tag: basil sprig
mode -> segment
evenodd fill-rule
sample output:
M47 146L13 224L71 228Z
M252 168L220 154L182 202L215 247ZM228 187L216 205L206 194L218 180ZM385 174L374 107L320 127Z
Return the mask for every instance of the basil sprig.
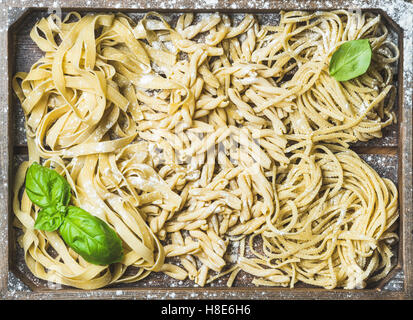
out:
M48 208L41 209L38 213L35 223L34 228L39 230L50 231L54 231L58 229L62 224L65 218L65 213L60 211L57 211L56 208L52 207L46 207Z
M58 230L65 243L86 260L91 263L99 265L106 265L121 261L123 256L122 245L122 241L115 232L109 225L99 218L78 207L73 206L69 206L71 195L71 188L68 182L54 170L44 167L35 162L28 168L25 185L27 194L31 201L41 208L37 216L34 227L39 230L50 231Z
M26 181L25 185L26 191L31 201L42 208L62 206L67 206L70 200L71 194L71 188L68 182L60 175L55 171L42 166L35 162L29 167L26 176Z
M348 41L341 45L333 54L330 61L329 70L330 75L334 77L338 81L346 81L357 77L365 73L370 65L372 54L372 50L368 39L361 39L357 40Z
M121 241L113 229L112 229L102 220L92 215L80 208L73 206L69 206L67 212L65 219L59 230L62 237L66 243L70 244L70 247L76 252L80 253L85 260L92 263L100 265L104 265L120 261L122 257L122 245Z

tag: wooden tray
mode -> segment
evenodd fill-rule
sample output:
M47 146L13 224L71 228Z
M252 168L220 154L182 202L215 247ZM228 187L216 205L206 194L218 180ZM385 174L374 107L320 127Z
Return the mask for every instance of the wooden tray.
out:
M7 34L8 69L3 88L8 91L4 109L4 124L7 131L0 138L2 151L1 166L7 185L2 186L2 194L7 202L1 205L6 217L0 225L2 235L8 243L0 252L0 285L2 296L11 299L32 299L48 297L54 299L91 298L105 298L110 297L146 299L150 298L263 299L331 298L336 299L380 299L385 298L408 299L413 297L413 279L412 252L413 248L412 231L413 227L412 210L411 180L407 175L412 167L411 149L412 138L404 127L411 125L412 120L411 113L406 115L407 104L404 91L407 85L404 80L403 53L404 31L385 11L375 8L364 9L382 16L390 31L392 40L397 42L401 55L397 68L397 75L394 80L397 85L397 103L398 123L383 130L383 138L355 144L352 148L382 176L390 179L397 184L399 191L400 218L399 223L400 240L395 248L394 268L385 279L362 290L349 290L339 289L329 290L299 285L295 289L280 288L256 287L251 284L251 276L241 272L232 288L226 288L225 280L203 288L194 286L192 281L178 281L160 273L153 273L142 281L132 284L120 284L93 291L85 291L62 286L54 286L33 276L24 262L23 251L17 244L18 230L12 227L13 214L11 203L13 180L18 164L27 159L27 151L24 128L24 118L18 99L11 91L11 78L18 71L28 71L32 64L43 54L30 39L29 33L36 21L56 8L22 8L15 11L14 16L15 21L9 26ZM186 11L197 12L219 11L232 15L244 13L254 13L261 19L270 15L276 18L278 10L297 10L297 6L302 10L330 10L336 8L352 8L334 0L334 7L327 6L332 2L309 3L305 1L286 1L279 3L268 3L258 0L251 3L247 1L218 1L212 10L208 4L203 7L203 1L177 1L182 5L172 10L167 8L163 1L151 0L142 3L141 9L133 8L138 1L124 1L123 8L118 8L103 0L93 1L93 9L82 4L76 8L76 1L65 0L60 2L63 14L73 10L83 13L100 11L125 12L134 17L150 10L161 12L167 15ZM26 285L25 289L18 293L12 285L7 285L7 279L10 272ZM404 283L396 280L404 276ZM173 6L173 1L168 5Z

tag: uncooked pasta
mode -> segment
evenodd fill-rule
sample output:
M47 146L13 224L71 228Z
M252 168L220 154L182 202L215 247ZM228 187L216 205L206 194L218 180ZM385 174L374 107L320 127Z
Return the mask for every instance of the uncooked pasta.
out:
M292 287L299 282L326 288L364 288L368 281L376 281L386 276L392 267L392 242L397 241L398 191L392 181L381 177L350 148L350 143L382 137L382 128L397 121L393 109L396 91L393 81L393 64L398 58L398 48L388 39L388 30L377 15L340 10L317 12L281 12L279 25L263 25L249 13L237 24L224 14L195 15L185 12L173 24L158 13L150 12L137 22L123 14L79 14L73 11L61 19L53 14L37 22L30 35L44 54L27 73L18 72L13 79L13 87L24 111L29 157L18 169L14 189L15 226L23 231L19 240L28 268L38 278L84 289L94 289L117 283L137 282L153 272L160 272L179 280L189 279L201 287L229 274L227 285L231 287L241 271L251 274L255 285ZM90 264L64 243L58 233L34 229L34 223L39 211L23 190L27 167L35 161L54 169L68 181L73 191L72 203L106 222L120 236L125 254L121 262L103 266ZM339 83L328 72L331 55L343 42L368 38L373 52L370 68L364 75ZM234 246L238 249L236 260L230 257L227 251Z

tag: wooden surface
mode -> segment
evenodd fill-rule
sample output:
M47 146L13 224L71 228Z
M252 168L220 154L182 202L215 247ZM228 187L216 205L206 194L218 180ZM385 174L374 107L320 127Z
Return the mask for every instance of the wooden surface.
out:
M299 287L294 289L274 288L257 288L250 283L251 277L247 274L241 273L234 284L235 288L225 288L225 281L218 282L212 286L204 288L195 288L192 281L176 281L163 274L153 273L147 278L137 283L129 285L118 285L108 288L88 292L69 288L54 289L50 284L33 277L26 267L21 250L16 244L16 229L10 228L12 216L10 202L12 179L17 165L26 158L25 136L23 128L23 115L17 99L10 92L7 81L1 82L1 93L5 96L2 117L5 133L1 138L1 147L0 151L3 156L1 164L2 176L9 184L2 189L2 200L8 204L2 208L4 213L9 215L7 221L1 220L0 229L9 244L1 250L0 271L0 287L4 296L9 299L32 299L38 297L49 297L59 299L112 297L121 298L159 298L254 299L296 299L300 298L371 299L383 298L395 299L412 298L412 236L411 199L411 182L405 174L411 172L411 142L412 138L400 124L411 123L411 112L406 117L404 107L406 103L404 96L403 65L399 63L399 77L395 80L399 89L398 101L395 105L398 109L399 123L383 130L384 138L372 140L366 143L357 143L354 148L381 176L389 178L397 184L402 198L400 210L402 216L400 229L401 241L395 250L397 267L381 284L374 284L365 290L326 290L318 288ZM47 14L47 10L18 11L15 15L16 23L9 28L9 42L2 37L2 49L8 47L7 75L9 77L17 71L28 71L33 62L39 58L41 54L28 35L30 30L38 18ZM290 8L295 2L308 9L325 8L319 4L325 4L328 8L331 1L308 2L302 1L291 2L285 1L283 6L266 3L267 9ZM32 290L25 289L20 292L10 292L7 282L7 277L10 270ZM178 2L182 6L174 6L183 9L203 9L202 1L171 1L170 5ZM250 8L238 11L248 12L252 9L261 9L260 1L253 1L256 7L245 1L239 1L236 8ZM106 7L118 9L111 1L91 1L101 8ZM393 36L398 37L400 46L403 36L399 28L393 24ZM218 9L228 9L232 3L227 1L218 1ZM396 277L401 285L392 287L388 285L390 279ZM155 3L161 3L161 9L165 9L165 1L148 1L156 9ZM77 6L77 1L59 1L73 6ZM136 0L129 6L123 5L127 8L134 7ZM400 281L400 273L405 282Z

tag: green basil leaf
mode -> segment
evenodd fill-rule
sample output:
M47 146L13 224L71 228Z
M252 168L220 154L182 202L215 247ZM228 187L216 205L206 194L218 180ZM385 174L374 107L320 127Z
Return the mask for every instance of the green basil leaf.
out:
M68 182L54 170L42 166L35 162L29 167L26 176L26 180L25 184L26 192L31 201L42 208L51 207L58 207L58 205L67 206L70 200L71 194L71 188Z
M54 231L58 229L60 227L64 220L65 216L64 212L58 211L54 208L53 207L49 207L39 211L35 223L34 228L37 229L47 231Z
M121 261L123 256L122 247L122 241L115 232L109 225L99 218L92 215L79 207L69 206L65 219L59 230L62 237L66 243L68 245L88 262L99 265L106 265Z
M330 75L334 77L338 81L346 81L357 77L365 73L370 65L372 53L371 47L368 39L361 39L359 40L354 40L346 42L339 47L334 53L330 61L329 69Z

